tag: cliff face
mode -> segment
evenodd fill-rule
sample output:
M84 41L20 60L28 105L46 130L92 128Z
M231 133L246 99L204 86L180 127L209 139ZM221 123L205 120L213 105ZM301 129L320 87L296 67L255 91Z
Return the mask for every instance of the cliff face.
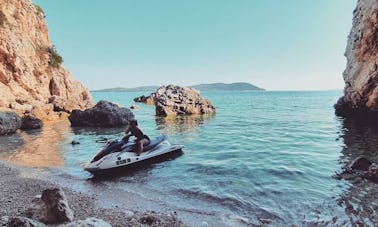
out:
M43 118L53 114L59 111L69 112L74 109L83 109L93 106L92 99L88 90L75 80L72 77L68 71L54 62L54 51L48 35L48 29L44 19L44 15L40 8L36 7L30 0L1 0L0 5L0 107L14 110L20 114L30 112Z
M361 114L378 115L378 1L374 0L358 0L357 6L354 11L353 24L348 40L345 56L347 57L347 66L343 75L345 83L344 96L340 98L338 102L335 106L337 115L350 115Z

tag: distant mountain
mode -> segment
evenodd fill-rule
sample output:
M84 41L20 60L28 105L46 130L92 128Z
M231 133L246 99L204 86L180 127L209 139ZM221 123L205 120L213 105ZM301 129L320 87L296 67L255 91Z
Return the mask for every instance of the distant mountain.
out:
M200 91L249 91L254 90L258 91L263 91L264 89L258 87L248 83L238 82L240 83L233 83L229 84L221 83L201 84L188 87L193 88L194 88ZM94 90L91 92L153 92L159 88L159 86L140 86L142 87L128 88L121 87L111 88L98 90Z
M104 89L96 90L91 91L93 92L153 92L159 88L159 86L140 86L142 87L128 88L120 87Z
M261 91L265 89L263 89L248 83L238 82L240 83L233 83L229 84L221 83L201 84L192 86L189 87L191 87L201 91L240 91L255 90L259 90Z

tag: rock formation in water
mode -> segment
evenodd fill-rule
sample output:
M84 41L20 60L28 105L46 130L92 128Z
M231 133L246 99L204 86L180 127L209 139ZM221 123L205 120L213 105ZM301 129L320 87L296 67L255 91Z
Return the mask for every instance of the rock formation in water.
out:
M360 177L376 182L378 182L378 164L371 161L364 157L357 157L350 163L344 167L343 166L343 171L339 174L336 175L336 178L343 179L350 179L354 176Z
M137 97L133 99L135 103L136 102L140 102L148 105L154 105L155 103L154 97L154 93L153 93L149 96L145 96L143 95L139 97Z
M347 65L343 75L345 83L344 96L340 98L335 106L336 114L343 116L358 115L362 114L374 116L378 116L378 1L374 0L358 0L357 6L353 13L353 25L349 36L345 55L347 59Z
M174 85L170 85L166 86L162 86L149 96L148 97L142 96L134 99L134 101L138 101L143 102L147 104L155 104L155 111L157 116L170 116L181 115L204 114L210 114L215 113L216 109L214 105L210 101L206 99L201 96L198 90L192 88L182 87Z
M73 79L69 72L61 66L62 59L53 46L50 41L43 11L29 0L1 0L0 7L0 105L3 109L12 110L21 115L25 113L31 113L42 119L48 119L55 118L58 111L69 112L75 109L83 109L93 106L92 99L88 90L77 81Z
M134 119L134 115L129 108L121 107L116 104L104 100L100 100L93 108L86 109L85 111L77 110L73 110L69 117L72 126L79 126L102 127L115 127L124 125L128 125L129 120Z

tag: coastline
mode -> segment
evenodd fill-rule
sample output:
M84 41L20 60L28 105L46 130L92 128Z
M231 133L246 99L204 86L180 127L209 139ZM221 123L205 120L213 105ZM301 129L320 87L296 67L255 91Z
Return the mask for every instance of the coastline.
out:
M24 167L19 167L0 161L0 192L2 196L0 198L0 217L7 216L26 216L22 214L28 207L33 198L37 195L40 195L44 189L58 187L62 188L66 195L70 207L74 213L74 220L82 220L90 217L94 217L105 220L113 226L149 226L153 225L164 226L187 226L173 215L169 215L152 211L144 212L121 209L116 210L114 209L105 208L96 203L96 196L89 194L72 190L72 188L66 187L51 181L36 179L22 173L28 168Z
M87 217L94 217L103 219L115 226L134 226L151 226L141 224L140 220L147 216L159 222L159 226L246 226L248 222L237 216L233 216L205 206L201 200L191 201L182 201L174 196L167 199L165 194L144 187L133 179L125 179L119 178L99 180L91 178L90 174L72 173L72 169L66 169L62 163L71 162L63 157L61 151L68 148L72 155L80 155L70 143L74 139L81 141L81 147L86 147L94 142L84 140L74 133L66 120L47 122L42 129L27 131L18 131L14 134L6 136L1 143L6 144L10 141L15 141L0 149L5 153L0 153L0 193L3 195L0 216L21 214L24 209L36 195L40 195L44 189L61 187L67 196L70 206L75 215L75 220L81 220ZM134 184L122 184L123 180L131 180ZM142 171L142 175L135 175L144 182L145 178Z

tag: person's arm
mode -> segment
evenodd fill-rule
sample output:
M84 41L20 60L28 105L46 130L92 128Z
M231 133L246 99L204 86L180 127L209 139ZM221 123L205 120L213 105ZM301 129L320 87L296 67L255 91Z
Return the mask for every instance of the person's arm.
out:
M125 132L125 135L122 139L122 141L127 142L132 135L131 131L127 128Z
M124 141L128 141L131 135L132 134L127 134L129 135L125 135L122 139Z

